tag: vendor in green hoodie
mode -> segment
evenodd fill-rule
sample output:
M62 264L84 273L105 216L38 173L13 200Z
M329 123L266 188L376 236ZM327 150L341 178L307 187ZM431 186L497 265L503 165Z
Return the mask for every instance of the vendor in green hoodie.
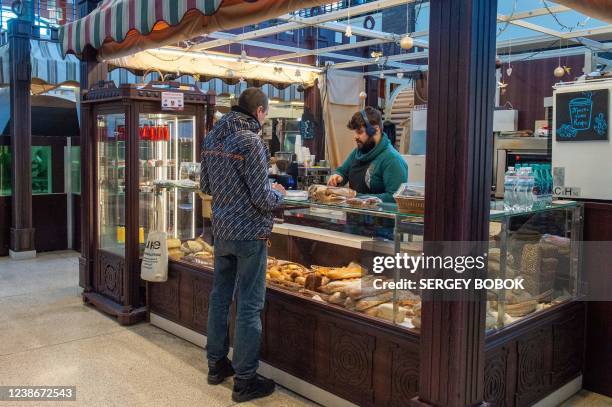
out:
M354 134L354 138L357 146L342 165L336 169L335 173L328 179L328 186L339 186L348 183L350 188L361 194L378 197L385 202L394 202L393 195L403 182L407 182L408 174L407 164L390 142L388 138L382 131L382 118L379 111L371 107L367 107L362 111L358 112L353 115L347 126Z

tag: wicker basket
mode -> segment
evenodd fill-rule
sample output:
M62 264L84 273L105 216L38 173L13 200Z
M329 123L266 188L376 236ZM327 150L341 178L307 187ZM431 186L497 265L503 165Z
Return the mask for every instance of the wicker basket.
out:
M394 197L397 204L399 212L407 214L424 214L425 208L425 197L412 197L396 195Z

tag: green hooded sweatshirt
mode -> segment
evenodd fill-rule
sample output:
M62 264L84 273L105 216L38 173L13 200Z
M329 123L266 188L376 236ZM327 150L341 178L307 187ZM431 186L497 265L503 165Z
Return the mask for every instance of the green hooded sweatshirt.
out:
M397 191L401 184L407 182L408 176L408 168L406 163L399 153L391 144L387 136L384 133L380 142L371 150L364 154L356 148L351 153L342 165L337 168L335 172L343 177L344 183L348 182L350 169L354 161L357 160L363 163L367 162L371 163L366 174L366 184L368 184L371 192L368 196L374 196L379 198L384 202L394 202L393 194Z

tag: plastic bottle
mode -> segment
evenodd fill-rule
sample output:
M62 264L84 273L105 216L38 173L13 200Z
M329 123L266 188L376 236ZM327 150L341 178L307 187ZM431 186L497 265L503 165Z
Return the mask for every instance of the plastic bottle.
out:
M516 195L517 175L513 167L509 167L504 177L504 210L511 211L515 209L517 204Z
M519 169L518 175L516 191L516 209L521 211L529 209L531 200L531 196L530 183L527 171L527 167L523 167Z
M541 169L541 165L537 164L531 164L532 172L531 177L533 178L532 199L532 207L538 208L542 207L544 203L544 184L543 175Z
M535 197L536 199L535 190L535 179L531 167L527 167L526 170L527 186L526 197L525 195L526 201L525 210L530 210L534 207Z

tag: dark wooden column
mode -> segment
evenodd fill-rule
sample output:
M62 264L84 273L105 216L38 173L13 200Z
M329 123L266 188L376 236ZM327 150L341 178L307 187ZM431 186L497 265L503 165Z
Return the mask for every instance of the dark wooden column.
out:
M13 19L8 21L8 31L10 83L11 122L10 127L12 159L12 220L10 232L10 255L18 258L31 257L35 256L34 233L32 218L31 146L31 107L30 102L31 68L30 56L31 50L30 41L32 29L32 22L24 19Z
M90 119L90 109L88 105L82 105L80 116L81 184L81 243L79 265L79 285L87 292L92 290L93 286L92 276L93 270L94 254L95 231L96 219L94 219L94 197L93 190L95 185L93 177L96 160L94 149L95 139L88 140L87 136L93 138L96 133L94 124ZM86 48L81 58L80 77L80 87L81 95L99 80L106 80L107 72L106 64L96 61L96 51L90 48ZM78 0L78 14L81 19L91 12L97 5L98 0Z
M427 140L425 237L427 254L438 246L430 242L457 241L488 242L492 154L492 125L494 98L495 33L497 0L430 0L430 30ZM483 385L485 300L483 292L467 292L448 301L448 292L434 292L424 298L422 315L419 396L412 404L438 406L467 406L481 403L483 399ZM485 250L478 245L474 251Z

